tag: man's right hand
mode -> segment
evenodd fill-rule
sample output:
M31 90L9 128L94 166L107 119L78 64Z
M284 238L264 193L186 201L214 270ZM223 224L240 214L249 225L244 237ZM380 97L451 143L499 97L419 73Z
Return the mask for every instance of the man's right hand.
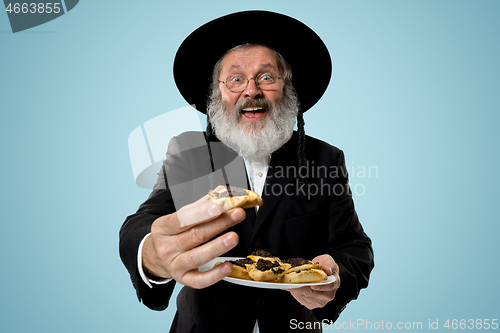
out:
M185 206L177 212L160 217L153 222L151 229L151 234L145 241L142 252L144 269L149 273L155 276L167 278L171 277L182 284L198 289L207 287L221 280L231 272L232 268L231 263L225 263L205 272L200 272L197 268L222 255L236 246L239 240L238 235L234 232L228 232L207 243L213 237L243 220L246 216L244 210L239 207L223 213L219 204L208 202L205 197L192 204Z

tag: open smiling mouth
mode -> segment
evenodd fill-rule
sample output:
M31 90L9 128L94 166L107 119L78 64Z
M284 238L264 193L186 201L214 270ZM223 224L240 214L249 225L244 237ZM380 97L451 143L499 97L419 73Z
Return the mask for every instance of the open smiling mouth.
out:
M267 110L265 107L246 107L241 110L242 115L246 117L246 118L255 119L255 120L259 119L264 116L264 115Z

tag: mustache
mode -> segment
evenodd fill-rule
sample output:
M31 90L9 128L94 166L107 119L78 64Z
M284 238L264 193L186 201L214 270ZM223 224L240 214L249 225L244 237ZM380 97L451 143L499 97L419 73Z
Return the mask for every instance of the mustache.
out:
M251 107L257 107L264 108L268 111L272 110L273 106L271 102L269 100L265 99L247 99L240 101L235 104L234 109L235 110L237 114L241 114L241 112L244 108Z

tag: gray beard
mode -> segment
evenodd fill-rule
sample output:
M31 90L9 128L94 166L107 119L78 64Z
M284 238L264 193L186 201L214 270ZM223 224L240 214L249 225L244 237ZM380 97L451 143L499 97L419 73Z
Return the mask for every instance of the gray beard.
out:
M222 142L240 155L246 158L253 159L266 157L278 149L288 141L292 136L296 118L299 108L299 102L294 90L290 85L286 85L283 96L274 107L268 100L260 99L244 100L237 103L234 108L234 114L223 101L219 89L214 89L211 95L207 110L208 115L216 136ZM240 124L240 120L242 116L241 110L250 105L263 106L267 107L267 116L255 122Z

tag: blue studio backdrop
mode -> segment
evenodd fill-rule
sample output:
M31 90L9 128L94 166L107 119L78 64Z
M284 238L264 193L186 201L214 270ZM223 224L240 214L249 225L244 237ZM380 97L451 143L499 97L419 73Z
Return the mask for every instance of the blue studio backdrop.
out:
M325 326L325 332L341 329L371 331L382 329L437 331L500 331L499 243L500 223L497 210L499 180L500 68L500 2L495 0L470 1L454 0L254 1L250 4L231 1L100 1L18 2L5 0L0 15L1 200L0 265L0 332L135 332L168 331L175 312L175 301L163 312L153 312L138 302L130 280L118 254L118 232L122 223L147 197L150 191L137 185L128 147L130 134L151 119L187 106L173 82L172 67L176 50L187 35L207 21L232 12L253 9L272 10L294 17L311 27L326 43L333 58L333 77L324 97L305 115L306 133L344 149L356 206L362 224L373 241L376 265L368 288L344 310L336 326ZM321 69L311 64L311 72L321 76ZM251 33L254 22L248 22L245 33Z

